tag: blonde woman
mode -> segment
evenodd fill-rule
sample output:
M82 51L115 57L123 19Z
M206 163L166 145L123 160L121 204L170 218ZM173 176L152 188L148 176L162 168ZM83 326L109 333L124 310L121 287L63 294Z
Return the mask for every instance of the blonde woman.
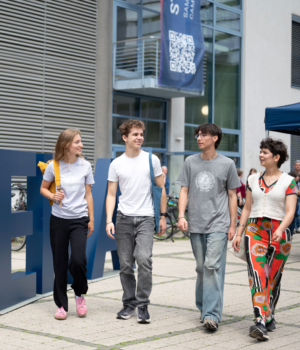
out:
M82 153L83 143L82 145L80 129L66 129L58 137L55 148L54 159L59 162L60 175L61 179L61 189L54 194L49 191L50 185L55 178L53 162L49 163L45 171L40 191L41 194L48 199L53 200L52 213L50 221L50 236L55 277L54 282L54 300L58 308L55 314L55 318L59 320L64 320L67 316L68 307L67 286L67 277L68 267L73 279L72 287L75 293L76 308L78 316L83 317L87 314L87 308L83 294L86 294L88 289L86 273L87 271L86 247L87 237L93 233L94 225L93 200L91 190L91 186L94 182L92 171L90 163L83 158ZM68 251L69 243L71 244L71 255L69 263Z

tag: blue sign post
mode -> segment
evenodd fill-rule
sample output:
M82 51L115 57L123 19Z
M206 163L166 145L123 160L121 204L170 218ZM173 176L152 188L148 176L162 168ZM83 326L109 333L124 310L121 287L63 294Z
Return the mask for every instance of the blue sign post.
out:
M87 269L87 275L88 279L97 279L103 276L106 252L111 251L112 256L113 268L115 270L120 270L119 259L116 250L116 241L108 237L106 233L106 215L105 202L107 191L108 182L107 181L107 176L111 160L112 159L97 159L96 168L94 179L96 180L92 190L94 206L95 226L94 225L95 231L89 238L87 242L87 256L88 260ZM115 213L113 220L115 223Z
M200 4L201 0L161 0L161 59L160 66L159 85L182 89L197 91L204 91L203 70L203 61L205 50L204 42L201 25L200 10Z
M35 176L36 172L36 156L34 153L17 151L0 150L0 162L1 166L0 179L0 191L1 195L0 208L0 310L32 298L36 296L36 270L30 270L26 265L26 271L11 273L11 239L20 236L29 236L33 234L33 213L24 211L16 212L11 212L11 176Z
M33 235L28 237L26 243L26 268L32 271L36 271L37 277L37 294L44 294L53 291L53 279L54 275L52 253L50 243L50 223L51 207L48 200L40 194L40 188L43 176L37 165L39 161L46 163L49 160L53 158L51 154L37 154L35 162L35 172L34 177L27 177L27 209L33 212Z

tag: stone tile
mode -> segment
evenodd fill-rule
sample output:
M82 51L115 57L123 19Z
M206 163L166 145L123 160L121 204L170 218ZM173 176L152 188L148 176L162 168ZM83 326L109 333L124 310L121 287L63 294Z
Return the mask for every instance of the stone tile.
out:
M228 262L226 269L223 322L228 320L229 324L221 324L216 333L211 333L202 328L199 320L200 314L195 305L195 285L196 281L195 264L189 241L163 242L154 242L154 269L153 288L149 310L152 320L150 325L139 325L134 317L127 321L116 320L116 314L122 307L122 292L119 276L109 279L89 284L89 292L86 298L89 311L87 318L81 319L76 315L73 291L69 291L69 311L67 321L59 322L53 318L56 308L51 296L2 316L0 320L0 333L1 343L6 345L2 350L17 349L75 349L96 348L101 345L112 346L125 342L133 343L122 348L127 350L172 349L206 349L210 350L231 349L257 349L258 343L260 349L298 349L300 341L300 328L285 325L288 324L300 325L300 310L297 306L300 302L300 293L294 293L300 290L300 274L296 271L288 270L288 268L300 268L300 234L293 239L299 245L294 245L283 276L281 297L278 304L277 321L285 324L277 324L277 331L270 334L270 342L261 343L249 337L248 330L253 321L247 318L235 323L234 318L248 316L253 314L251 298L247 278L246 264L229 253L227 258ZM25 251L13 255L13 263L15 267L25 262ZM111 266L111 258L108 252L106 259L106 268ZM1 328L1 325L15 327L15 330ZM56 338L34 333L34 331L52 335ZM78 343L84 340L85 346ZM66 340L71 338L72 342Z

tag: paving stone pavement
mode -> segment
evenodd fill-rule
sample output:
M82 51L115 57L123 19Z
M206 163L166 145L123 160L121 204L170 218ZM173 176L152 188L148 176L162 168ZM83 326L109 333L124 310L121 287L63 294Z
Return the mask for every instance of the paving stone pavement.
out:
M87 318L77 318L73 293L69 291L69 313L66 321L58 321L54 319L55 307L52 296L45 298L4 315L0 316L0 350L16 349L63 349L72 350L103 349L107 350L118 349L134 350L161 349L205 349L209 350L228 349L300 349L300 235L295 235L293 243L293 247L283 275L282 290L276 313L277 327L276 332L270 333L270 341L263 343L249 337L248 330L253 322L252 306L248 284L246 263L236 258L228 251L226 271L223 319L217 332L211 333L205 330L199 322L200 313L195 306L195 264L189 240L176 240L175 243L155 241L153 261L153 288L149 310L153 321L147 325L137 324L136 319L132 318L126 321L116 319L116 314L121 308L122 291L118 276L105 280L89 284L89 291L86 297L88 308ZM12 254L12 271L23 269L25 261L25 251ZM107 254L106 269L111 269L111 262Z

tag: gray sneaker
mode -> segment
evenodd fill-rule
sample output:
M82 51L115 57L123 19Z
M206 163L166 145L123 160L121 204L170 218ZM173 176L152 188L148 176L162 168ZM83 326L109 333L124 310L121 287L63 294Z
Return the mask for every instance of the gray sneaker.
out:
M212 331L216 331L218 329L218 325L214 320L208 319L204 319L203 326L205 328Z
M129 306L124 306L124 307L119 313L118 311L117 318L118 319L122 319L126 320L130 318L132 316L136 315L135 310L136 309Z

